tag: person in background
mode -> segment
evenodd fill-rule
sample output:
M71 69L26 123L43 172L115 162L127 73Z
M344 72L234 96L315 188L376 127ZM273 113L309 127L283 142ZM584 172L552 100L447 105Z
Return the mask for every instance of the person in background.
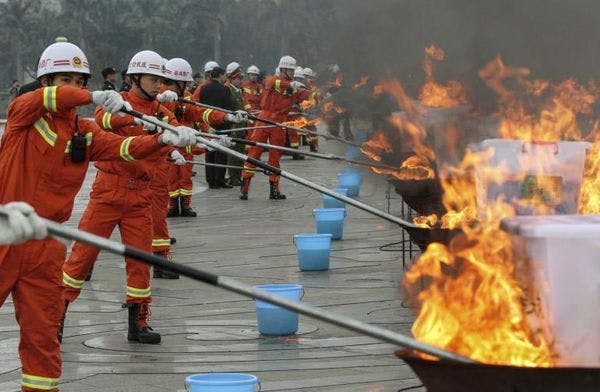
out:
M104 69L103 69L101 73L103 77L104 81L103 85L102 90L116 90L117 76L117 71L112 67L108 67Z
M9 90L9 101L11 101L19 95L19 91L21 87L21 84L17 79L13 80L11 86Z
M122 82L121 86L119 90L121 92L125 92L130 90L131 88L131 83L129 75L127 75L127 69L125 69L121 71L121 76Z

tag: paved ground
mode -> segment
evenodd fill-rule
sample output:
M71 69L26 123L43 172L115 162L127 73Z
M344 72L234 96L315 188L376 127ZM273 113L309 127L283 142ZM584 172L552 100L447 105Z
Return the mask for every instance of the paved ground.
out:
M141 345L126 341L127 313L121 307L124 297L124 264L120 258L102 252L95 268L93 280L85 285L80 299L72 305L67 316L63 349L62 391L184 391L183 382L187 375L205 372L242 372L255 374L261 379L263 391L423 391L420 382L405 364L393 356L393 346L302 316L298 336L284 338L264 338L257 334L254 303L246 298L184 278L177 281L153 280L152 287L154 301L151 324L164 336L161 345ZM402 253L398 251L380 251L380 246L400 240L401 231L390 223L349 207L343 241L334 241L330 271L303 273L298 270L292 238L295 233L315 231L311 209L322 206L320 195L283 179L283 188L289 200L272 202L267 199L267 178L259 174L247 202L238 201L238 190L208 190L200 181L195 184L194 206L199 218L173 218L169 222L172 233L178 241L173 250L176 261L238 279L248 284L281 283L301 283L307 291L303 301L399 332L409 333L413 312L403 305L403 295L399 287L402 274ZM18 334L11 303L7 302L0 311L0 391L19 390L20 372L16 351ZM293 161L284 157L284 167L289 171L330 187L337 185L336 175L343 167L342 163L320 160ZM399 212L400 202L393 193L391 203L385 195L390 190L382 177L366 173L360 199L378 208ZM92 171L78 199L71 224L76 224L86 203ZM343 146L323 142L321 150L343 154Z

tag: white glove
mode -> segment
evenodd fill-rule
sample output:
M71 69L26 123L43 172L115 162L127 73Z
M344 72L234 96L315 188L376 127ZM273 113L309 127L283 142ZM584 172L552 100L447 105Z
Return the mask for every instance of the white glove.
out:
M141 119L137 117L134 117L134 120L135 124L142 126L144 129L150 132L153 132L157 130L158 128L158 126L151 122Z
M92 101L95 105L100 106L107 112L112 114L117 113L123 115L120 111L124 106L127 110L131 110L132 108L130 104L123 100L122 96L117 92L113 90L108 90L106 91L93 91L91 95L92 95Z
M173 150L170 155L170 157L173 161L174 164L180 166L185 165L186 163L185 157L177 150Z
M225 147L231 147L235 145L235 142L233 142L231 137L223 135L219 135L219 139L216 139L215 142Z
M162 103L174 102L178 100L178 96L176 92L169 90L167 90L162 93L159 93L156 97L157 100Z
M291 87L296 90L300 89L301 88L306 88L306 87L303 83L294 80L294 81L291 82Z
M160 143L174 146L183 147L191 145L195 145L197 142L197 137L198 133L195 129L183 126L176 127L177 131L177 135L173 132L166 130L160 135L159 140Z
M229 114L226 114L226 120L229 122L234 123L238 123L243 122L248 120L248 113L242 110L238 110L233 113Z
M236 144L232 141L232 138L224 135L219 135L219 138L211 139L207 139L210 141L225 147L230 147ZM203 147L207 150L211 152L216 150L207 145L208 144L199 143L201 147Z
M0 217L0 244L16 244L24 242L31 239L44 239L47 235L47 228L45 224L29 204L22 202L11 202L4 205L8 213L8 218Z

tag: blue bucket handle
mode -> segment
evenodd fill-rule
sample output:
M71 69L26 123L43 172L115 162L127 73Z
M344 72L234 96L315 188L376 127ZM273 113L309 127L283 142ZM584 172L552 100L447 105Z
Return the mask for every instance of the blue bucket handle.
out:
M260 381L261 380L257 380L258 385L258 389L257 392L261 392L262 390L262 385ZM187 382L184 379L184 387L187 392L190 392L190 390Z

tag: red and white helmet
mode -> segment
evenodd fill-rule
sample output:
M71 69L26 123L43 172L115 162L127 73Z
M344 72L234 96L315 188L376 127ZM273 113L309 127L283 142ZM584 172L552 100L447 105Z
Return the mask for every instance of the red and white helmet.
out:
M311 68L307 67L303 69L303 71L306 77L315 78L316 78L316 74Z
M259 75L260 73L260 71L258 67L254 65L252 65L248 67L246 73L249 74L254 74Z
M226 68L226 74L227 76L231 76L233 74L238 70L240 70L241 67L239 63L237 62L232 62L228 64Z
M299 67L296 67L294 71L293 78L299 78L304 79L305 77L304 71L302 67L298 66Z
M185 59L179 58L175 58L168 60L165 66L165 77L172 80L188 82L189 81L193 81L193 71L191 65Z
M45 49L40 58L37 71L37 78L45 75L57 73L66 73L73 72L90 75L89 63L86 56L80 48L73 44L68 42L59 42L52 44Z
M279 62L278 68L283 69L289 69L294 70L296 67L296 61L293 57L289 56L282 56Z
M209 61L205 64L204 68L204 72L210 72L214 69L220 66L219 65L217 62L213 61Z
M137 53L133 56L129 64L126 74L130 75L135 74L147 74L165 77L164 71L163 58L158 53L149 50L145 50Z

